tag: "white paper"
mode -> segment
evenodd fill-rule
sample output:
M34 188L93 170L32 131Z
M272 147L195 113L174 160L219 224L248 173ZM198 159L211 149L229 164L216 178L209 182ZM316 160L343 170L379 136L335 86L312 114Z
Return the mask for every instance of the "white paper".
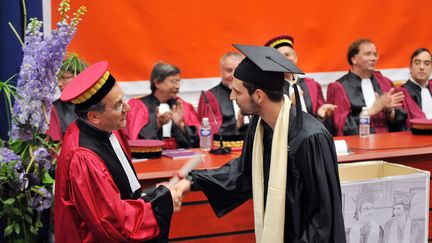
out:
M184 176L185 176L193 169L199 164L203 161L202 155L200 154L198 154L198 155L191 158L179 171L179 175ZM169 186L173 186L174 185L180 180L178 176L176 175L170 179L168 183Z
M348 145L345 140L334 140L334 142L336 150L337 155L347 155L349 154L349 150Z
M163 133L163 137L171 137L171 133L172 121L171 119L170 121L162 126ZM171 110L168 104L164 103L161 103L159 106L159 113L162 114L168 112L172 111Z

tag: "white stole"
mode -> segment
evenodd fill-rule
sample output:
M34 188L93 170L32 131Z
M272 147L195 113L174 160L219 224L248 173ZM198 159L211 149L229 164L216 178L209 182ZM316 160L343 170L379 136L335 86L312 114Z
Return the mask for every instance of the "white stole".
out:
M109 138L111 144L114 150L117 157L121 163L122 167L126 174L129 182L132 193L133 193L140 188L141 188L141 186L130 165L130 164L127 159L116 136L112 133L110 137Z
M421 87L421 94L422 110L426 116L427 119L432 119L432 97L430 92L428 88L426 87Z
M261 243L265 243L270 242L275 243L284 242L285 208L286 186L288 162L288 142L289 118L291 103L290 99L284 94L284 102L278 115L273 134L271 154L271 160L266 207L264 209L264 186L263 163L263 129L260 124L262 118L259 118L256 128L253 145L252 170L253 202L254 208L254 217L256 242Z
M374 103L376 98L375 96L375 92L373 88L372 83L370 78L366 78L368 79L362 79L361 82L361 86L364 99L366 106L366 107L371 108Z
M301 107L303 112L308 113L306 105L304 98L304 96L301 88L300 85L299 86L297 82L297 87L299 92ZM290 83L289 88L288 95L291 97L294 93L294 89L293 87L294 81L286 80L286 81Z
M171 137L172 120L169 121L169 122L163 125L162 126L163 137ZM159 114L164 114L162 113L170 112L171 110L168 104L166 103L161 103L159 106Z

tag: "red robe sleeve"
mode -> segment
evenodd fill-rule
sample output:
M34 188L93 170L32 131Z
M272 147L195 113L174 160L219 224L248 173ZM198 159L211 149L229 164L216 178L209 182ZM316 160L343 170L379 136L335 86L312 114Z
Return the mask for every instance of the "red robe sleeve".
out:
M141 130L148 122L148 110L144 103L139 99L132 99L127 103L130 105L130 109L128 113L127 112L126 122L126 126L123 130L126 136L129 140L133 140L138 139L138 136Z
M219 106L218 102L216 98L210 91L206 91L205 93L208 99L209 103L209 105L206 104L203 95L200 96L198 108L198 115L199 121L201 121L203 117L208 117L212 130L212 134L217 134L221 125L222 125L223 121L222 113ZM211 107L212 111L217 122L217 126L210 111L209 106Z
M315 115L317 114L317 110L325 103L324 100L322 89L320 84L313 79L311 78L304 78L306 85L308 88L312 106L313 115Z
M79 148L73 155L70 161L69 177L71 178L69 191L70 197L70 202L74 207L78 216L85 222L85 229L91 232L91 237L101 242L105 241L112 242L142 241L151 239L157 237L160 231L156 218L153 212L152 205L144 200L121 200L119 191L115 185L110 174L98 156L88 149L83 148Z
M55 141L61 141L63 136L62 131L61 125L58 114L54 105L52 108L50 118L50 123L49 128L46 133Z
M351 107L350 101L346 92L341 83L336 81L328 85L327 92L327 102L331 104L338 105L331 117L331 121L333 126L334 132L336 136L343 136L343 130L346 119L350 113Z
M381 72L377 71L376 71L372 74L374 75L376 79L378 84L383 92L387 92L392 88L394 87L393 82L389 79L387 77L383 76Z
M420 118L425 119L426 117L424 113L411 96L408 91L408 90L403 87L400 87L396 90L403 92L405 97L402 104L403 109L407 112L407 126L410 127L409 119L416 119Z

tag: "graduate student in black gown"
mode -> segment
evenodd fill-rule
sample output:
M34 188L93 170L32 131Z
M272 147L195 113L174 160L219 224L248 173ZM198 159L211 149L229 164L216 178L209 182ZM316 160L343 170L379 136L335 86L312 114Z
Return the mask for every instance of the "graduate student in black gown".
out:
M247 56L235 70L232 90L230 98L236 101L243 115L253 115L245 139L241 156L216 169L194 170L176 185L185 193L189 191L202 191L207 197L217 216L221 217L253 197L256 242L345 242L344 225L341 206L341 193L336 154L332 137L320 122L309 114L302 112L300 106L292 106L289 98L283 94L284 72L302 73L301 71L273 48L238 45L234 45Z

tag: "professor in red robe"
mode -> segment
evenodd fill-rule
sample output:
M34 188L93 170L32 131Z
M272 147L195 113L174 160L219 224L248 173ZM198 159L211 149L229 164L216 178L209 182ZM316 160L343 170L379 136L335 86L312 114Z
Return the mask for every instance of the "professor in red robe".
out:
M129 140L142 139L153 139L162 140L168 136L163 134L164 126L169 125L168 137L175 139L176 146L180 148L189 148L198 147L199 143L198 129L200 124L193 106L177 96L180 86L180 69L168 63L157 63L154 67L152 71L150 80L152 93L144 97L136 99L131 99L129 102L131 109L127 116L127 122L125 130ZM170 111L161 111L161 104L168 106Z
M64 243L89 242L167 242L171 217L174 209L179 209L181 196L176 190L161 186L143 192L131 163L130 157L122 133L117 130L125 126L126 120L126 114L130 108L124 101L124 94L112 75L108 71L108 62L98 62L79 74L64 90L61 97L61 101L69 101L75 104L78 119L70 125L65 134L59 158L56 172L54 221L55 225L55 241Z
M398 131L406 129L406 121L407 115L405 111L401 108L404 97L403 92L395 89L391 80L382 75L380 72L375 71L375 67L378 60L378 53L375 45L370 39L360 39L353 42L348 49L348 61L351 66L351 70L345 75L333 83L329 84L327 91L327 101L337 106L331 118L333 134L338 136L359 134L359 116L363 107L367 107L371 117L370 122L370 129L371 133L382 133L394 131Z

